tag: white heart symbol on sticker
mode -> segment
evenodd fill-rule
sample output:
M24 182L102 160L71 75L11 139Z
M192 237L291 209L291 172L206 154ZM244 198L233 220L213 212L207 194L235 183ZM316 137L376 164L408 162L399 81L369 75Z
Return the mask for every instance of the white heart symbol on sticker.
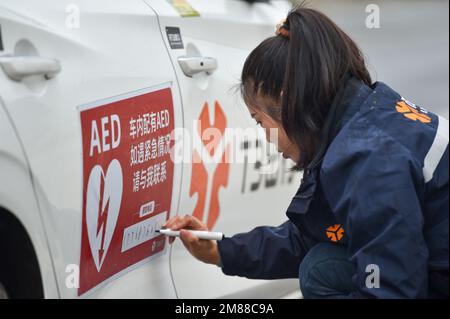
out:
M119 214L122 196L123 182L122 170L119 161L114 158L109 165L105 176L104 172L101 166L97 165L91 169L87 187L86 210L86 218L88 237L92 255L98 272L101 268L113 236Z

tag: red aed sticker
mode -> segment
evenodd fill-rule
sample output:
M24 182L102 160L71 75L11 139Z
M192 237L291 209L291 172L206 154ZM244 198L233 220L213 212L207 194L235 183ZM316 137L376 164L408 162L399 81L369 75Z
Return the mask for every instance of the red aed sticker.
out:
M121 273L134 264L164 252L165 238L154 231L161 228L170 215L174 166L170 156L173 141L171 137L174 127L174 114L171 88L169 83L163 85L80 106L80 113L82 133L83 163L82 233L81 240L79 295L83 294L112 277Z

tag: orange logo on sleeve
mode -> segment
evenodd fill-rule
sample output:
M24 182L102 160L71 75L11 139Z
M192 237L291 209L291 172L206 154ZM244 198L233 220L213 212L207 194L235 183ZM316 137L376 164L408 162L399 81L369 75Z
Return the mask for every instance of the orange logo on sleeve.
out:
M340 224L336 224L327 228L326 233L327 237L333 242L337 242L342 239L344 234L344 230L341 226Z
M397 103L396 108L397 112L402 113L405 117L414 121L419 121L422 123L429 123L431 122L431 118L425 114L427 112L409 102L403 99Z

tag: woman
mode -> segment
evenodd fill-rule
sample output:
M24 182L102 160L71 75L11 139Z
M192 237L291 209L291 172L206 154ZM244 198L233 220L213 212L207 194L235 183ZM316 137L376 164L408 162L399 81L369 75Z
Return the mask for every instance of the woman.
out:
M176 217L166 222L165 227L181 231L181 240L192 255L204 262L219 265L225 274L262 279L299 278L301 290L305 298L407 298L448 297L448 122L440 117L415 106L383 83L372 83L362 55L355 43L325 15L312 9L298 7L289 13L286 20L278 26L276 36L266 39L247 57L242 74L242 94L251 115L267 132L274 128L279 130L278 150L296 163L295 170L304 171L302 182L286 213L289 220L278 227L261 227L217 242L199 239L185 229L207 230L206 226L192 216Z

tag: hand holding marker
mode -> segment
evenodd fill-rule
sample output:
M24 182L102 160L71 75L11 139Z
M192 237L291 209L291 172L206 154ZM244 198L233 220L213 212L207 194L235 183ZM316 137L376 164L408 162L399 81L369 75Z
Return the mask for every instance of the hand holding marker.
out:
M222 240L225 236L221 233L210 232L207 226L202 221L191 215L186 215L184 216L177 216L167 221L159 231L159 233L169 236L169 243L173 243L177 236L179 237L188 251L196 258L206 263L218 265L221 265L220 256L218 249L217 240Z
M226 236L222 233L218 232L213 232L198 230L188 230L191 234L199 238L199 239L214 240L221 240ZM177 231L169 229L161 229L155 231L158 232L167 236L178 237L180 237L180 231Z

